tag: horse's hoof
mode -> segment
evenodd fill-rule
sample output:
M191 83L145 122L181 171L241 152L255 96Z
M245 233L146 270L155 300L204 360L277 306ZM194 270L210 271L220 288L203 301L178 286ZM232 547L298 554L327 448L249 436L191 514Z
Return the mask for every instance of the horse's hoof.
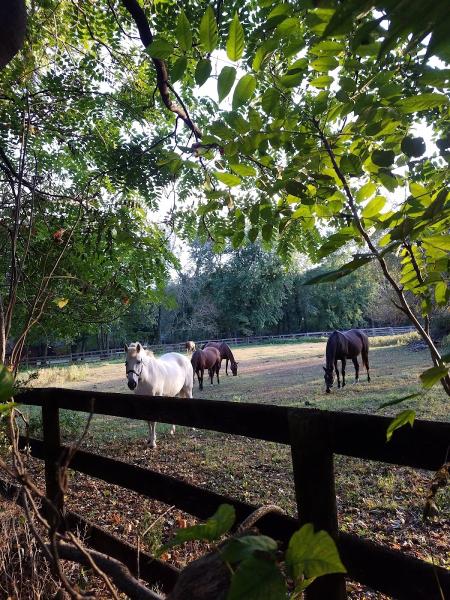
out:
M331 391L332 390L328 389L326 391L327 394L331 393Z
M147 443L150 449L155 449L156 447L156 442L152 442L149 440L148 439Z

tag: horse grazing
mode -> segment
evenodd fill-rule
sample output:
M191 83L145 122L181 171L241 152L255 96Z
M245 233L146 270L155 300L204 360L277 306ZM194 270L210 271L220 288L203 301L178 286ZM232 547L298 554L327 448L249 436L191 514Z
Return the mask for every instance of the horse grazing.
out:
M192 353L195 351L196 347L196 345L194 341L187 341L185 344L185 348L187 353Z
M126 358L125 364L126 368L127 384L130 390L134 390L135 394L153 396L177 396L187 398L192 398L193 382L192 368L188 359L179 353L167 353L157 358L149 351L145 351L140 343L135 343L125 346ZM148 442L151 448L156 448L156 422L148 422L149 428L149 437ZM171 434L175 433L175 425L172 425Z
M326 392L329 393L334 380L333 371L335 370L339 389L341 386L337 361L341 359L342 381L342 387L345 387L345 373L346 359L350 357L355 367L355 382L359 381L359 365L357 357L361 354L362 361L367 371L368 383L370 380L368 355L369 345L368 336L363 332L357 329L353 329L345 332L334 331L328 339L326 347L326 366L323 367L325 372L324 376L326 387Z
M213 385L214 372L216 375L218 384L220 383L219 378L219 372L221 365L221 359L219 351L213 347L208 347L208 348L196 350L193 354L191 359L192 369L196 373L199 383L199 389L203 391L203 378L205 369L209 370L208 371L211 382Z
M209 347L213 347L218 349L220 353L221 360L226 359L226 374L228 377L228 363L230 362L231 369L233 376L237 376L237 372L238 364L235 360L232 352L228 345L224 342L208 342L203 346L203 350Z

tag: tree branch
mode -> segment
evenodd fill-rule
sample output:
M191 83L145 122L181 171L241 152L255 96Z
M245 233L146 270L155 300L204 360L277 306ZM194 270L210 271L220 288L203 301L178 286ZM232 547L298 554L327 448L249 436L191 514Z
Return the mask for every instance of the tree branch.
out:
M171 100L170 93L171 88L166 64L163 60L152 57L152 61L156 70L157 86L162 100L166 108L182 119L186 125L193 133L197 140L202 137L202 133L198 127L192 121L183 103L181 101L181 106L175 103ZM131 16L135 23L139 32L140 38L145 48L149 47L153 40L153 35L150 29L149 23L144 11L137 0L121 0L122 4ZM178 101L182 100L176 94Z

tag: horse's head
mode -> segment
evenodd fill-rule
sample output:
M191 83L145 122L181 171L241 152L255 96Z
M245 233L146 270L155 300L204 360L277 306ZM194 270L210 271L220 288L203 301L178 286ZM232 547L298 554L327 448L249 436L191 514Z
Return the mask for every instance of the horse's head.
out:
M143 368L143 357L145 352L140 343L131 343L129 347L125 345L126 359L125 365L126 369L127 384L130 390L135 390L138 384Z
M234 361L234 362L231 363L231 368L232 374L233 376L237 376L238 367L238 363Z
M334 376L333 367L329 367L325 366L323 367L325 374L324 372L324 376L326 387L326 392L330 394L330 389L333 385L334 380Z

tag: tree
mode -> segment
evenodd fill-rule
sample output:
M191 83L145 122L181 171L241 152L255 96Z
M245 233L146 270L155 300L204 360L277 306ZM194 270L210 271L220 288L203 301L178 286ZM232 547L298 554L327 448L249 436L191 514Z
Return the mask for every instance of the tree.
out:
M321 257L350 244L357 248L352 261L325 279L340 277L368 263L376 264L394 292L396 305L415 326L429 348L434 370L449 394L448 366L429 334L429 322L433 307L448 302L447 268L449 203L448 196L448 99L449 71L445 66L432 67L430 57L449 62L448 45L445 30L446 2L435 2L431 8L416 0L408 4L408 11L392 0L337 3L330 0L319 6L263 0L257 4L220 4L216 11L204 4L185 3L183 13L175 2L159 3L146 12L136 0L123 0L118 4L47 2L33 11L31 27L36 45L27 47L22 58L42 59L43 46L36 29L51 13L53 22L65 24L47 37L57 72L50 75L66 97L70 88L65 76L69 52L82 83L74 87L90 106L81 108L77 118L97 133L94 145L88 145L99 164L105 131L119 143L120 128L92 108L90 80L106 82L113 91L105 102L131 100L140 124L156 123L161 136L155 143L160 150L159 165L176 178L179 201L192 198L194 188L202 197L195 214L178 205L172 213L170 224L212 240L216 249L221 249L229 238L237 249L247 237L252 242L260 236L287 258L295 249ZM131 168L132 156L151 152L146 125L120 158ZM217 82L219 101L200 97L194 88L212 78L212 63L221 65ZM425 123L437 143L440 157L417 132L418 124ZM403 277L396 279L388 267L388 256L400 263ZM416 311L404 293L409 290L420 300L420 311ZM130 39L136 27L145 53ZM14 59L6 69L10 75L23 63ZM151 106L154 85L162 105ZM85 137L73 141L84 150ZM117 153L107 152L109 167ZM231 110L222 101L231 95ZM230 65L220 63L225 51ZM98 86L95 95L106 94Z
M8 359L13 369L17 370L27 337L36 324L48 322L52 331L79 332L81 327L110 323L124 313L132 300L139 297L155 301L161 299L170 266L176 264L163 230L150 220L144 202L165 177L150 159L139 175L149 177L151 183L144 187L138 177L132 183L120 174L120 146L115 138L117 132L112 128L108 147L103 154L98 153L98 139L84 138L77 125L85 99L76 94L63 105L62 89L57 86L58 75L51 77L44 69L44 74L23 86L5 77L9 85L0 105L2 120L11 126L0 133L0 246L1 250L0 307L0 362L5 363L8 339L13 348ZM96 109L108 112L101 97L99 105L87 103L92 111ZM43 95L57 106L50 112ZM115 167L103 169L105 163L114 158ZM131 141L128 137L123 143L128 147ZM115 120L118 114L112 113L108 117Z

